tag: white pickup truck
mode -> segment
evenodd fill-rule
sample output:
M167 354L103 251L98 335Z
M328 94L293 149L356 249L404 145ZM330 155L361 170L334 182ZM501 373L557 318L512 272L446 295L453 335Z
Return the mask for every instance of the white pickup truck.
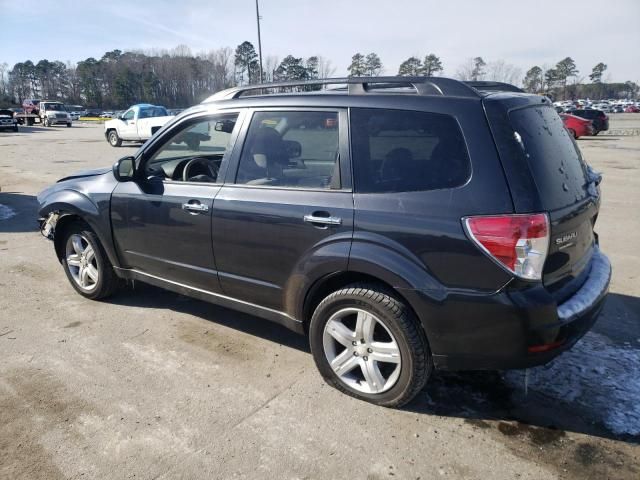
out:
M138 104L132 106L120 116L111 120L105 121L105 136L110 145L114 147L120 147L123 141L147 141L158 130L165 124L174 117L169 115L166 109L161 106L156 106L149 104Z

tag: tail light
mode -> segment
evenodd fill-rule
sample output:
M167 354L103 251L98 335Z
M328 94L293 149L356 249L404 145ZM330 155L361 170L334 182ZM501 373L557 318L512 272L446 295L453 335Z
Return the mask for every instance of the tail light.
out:
M519 277L529 280L540 280L547 255L549 246L550 232L548 216L543 213L538 214L481 216L464 217L463 223L468 235L481 249L502 266Z

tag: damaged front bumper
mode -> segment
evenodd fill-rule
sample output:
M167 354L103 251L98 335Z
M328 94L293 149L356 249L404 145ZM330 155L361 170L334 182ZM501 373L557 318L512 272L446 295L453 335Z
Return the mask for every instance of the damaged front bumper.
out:
M60 216L58 212L50 212L46 218L41 218L37 221L39 221L40 231L42 235L46 238L50 240L54 239L56 225Z

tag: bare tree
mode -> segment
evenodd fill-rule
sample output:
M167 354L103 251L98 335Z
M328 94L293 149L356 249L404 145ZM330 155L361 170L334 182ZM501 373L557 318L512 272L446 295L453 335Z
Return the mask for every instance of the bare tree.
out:
M515 85L519 85L521 81L522 72L520 68L514 65L506 63L504 60L498 60L493 62L489 62L486 66L486 72L484 77L486 80L507 83Z
M318 56L318 74L319 78L329 78L335 75L336 69L332 64L331 60L328 59L322 56Z
M473 76L473 72L475 67L474 61L472 58L468 58L467 60L457 68L455 76L458 80L468 81L472 80Z
M280 63L280 57L273 55L268 55L264 60L263 67L265 71L265 82L274 82L274 73Z

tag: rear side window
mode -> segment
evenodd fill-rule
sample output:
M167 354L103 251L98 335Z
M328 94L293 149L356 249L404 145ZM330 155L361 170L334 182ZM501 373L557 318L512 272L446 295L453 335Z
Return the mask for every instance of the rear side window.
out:
M564 127L562 120L551 106L533 106L511 111L509 115L514 131L514 137L523 150L543 202L545 208L552 210L568 206L585 198L587 194L587 180L583 162L576 144Z
M351 127L352 157L356 192L363 193L403 192L451 188L463 185L470 177L471 167L465 143L459 126L455 119L447 115L423 112L377 109L351 109Z

